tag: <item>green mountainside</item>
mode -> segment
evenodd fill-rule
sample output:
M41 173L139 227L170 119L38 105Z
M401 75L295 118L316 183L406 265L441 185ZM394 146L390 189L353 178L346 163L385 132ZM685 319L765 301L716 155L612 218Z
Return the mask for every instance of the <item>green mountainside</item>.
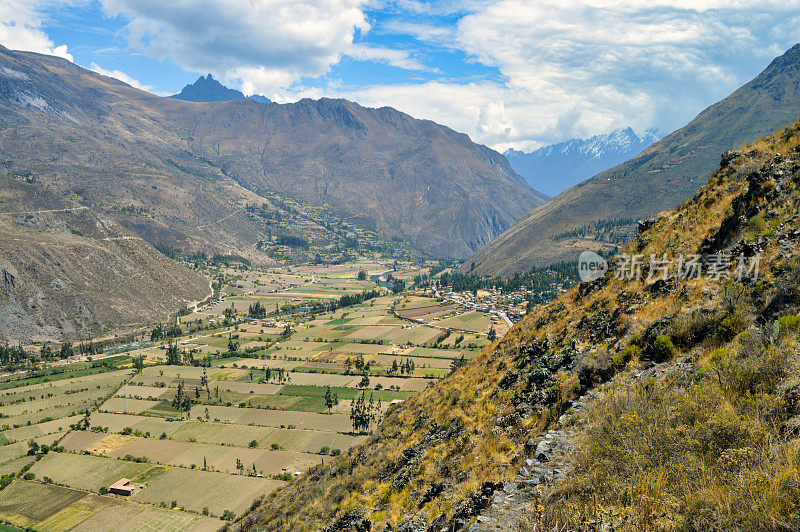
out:
M722 151L737 148L794 121L800 114L800 43L776 59L754 79L723 100L707 108L686 126L652 145L640 155L575 186L532 211L466 262L462 270L481 275L508 275L565 260L574 260L583 250L608 250L631 238L635 231L635 220L648 217L686 200L698 189L715 166Z
M643 256L641 276L630 275L620 255L603 278L577 286L550 303L536 308L505 336L452 375L401 404L392 406L367 442L319 465L270 495L236 525L243 530L456 530L476 524L479 530L681 530L797 530L800 526L800 354L798 336L800 321L800 122L737 152L728 152L713 177L682 206L651 219L625 249L625 254ZM662 273L648 258L690 259L697 254L702 274L695 278L685 266Z

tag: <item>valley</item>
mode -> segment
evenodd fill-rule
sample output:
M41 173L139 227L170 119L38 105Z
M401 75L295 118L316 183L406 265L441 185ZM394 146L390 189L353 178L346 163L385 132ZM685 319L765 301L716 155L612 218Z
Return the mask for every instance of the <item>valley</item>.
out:
M430 271L412 264L365 259L337 265L305 264L255 269L242 264L203 266L198 270L215 281L215 296L165 323L144 330L131 342L107 345L102 352L82 342L69 358L0 376L0 433L4 444L0 449L0 464L4 485L14 477L21 478L0 492L0 519L17 527L107 530L120 527L148 527L170 530L214 530L245 513L257 500L309 469L365 441L386 411L444 378L472 358L495 337L508 330L508 322L499 316L453 305L448 299L425 296L423 288L395 294L370 279L410 284ZM130 496L108 492L120 479L127 479ZM43 508L36 502L44 496L53 502Z

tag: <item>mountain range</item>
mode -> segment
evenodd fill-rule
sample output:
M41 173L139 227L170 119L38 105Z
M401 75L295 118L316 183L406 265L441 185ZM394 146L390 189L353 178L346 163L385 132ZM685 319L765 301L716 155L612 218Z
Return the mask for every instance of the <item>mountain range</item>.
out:
M214 78L211 73L204 77L200 76L194 83L185 86L180 93L170 96L170 98L195 102L212 102L227 101L241 99L248 99L262 103L270 103L269 99L263 96L254 94L250 96L246 96L240 91L226 87Z
M660 137L655 129L647 129L640 138L631 127L614 130L585 139L576 138L543 147L528 153L512 149L507 150L504 154L512 168L519 174L534 188L550 196L554 196L588 178L637 156Z
M40 195L74 208L86 208L98 225L115 228L102 239L123 236L141 248L131 251L131 264L138 264L138 275L152 280L141 287L154 287L157 279L148 266L163 266L161 259L152 261L153 246L186 252L235 253L263 263L275 262L267 248L287 234L311 240L311 246L345 247L362 233L380 242L403 242L413 254L465 258L487 244L524 214L547 199L514 172L501 154L471 141L468 136L427 120L418 120L393 108L366 108L347 100L307 99L284 105L239 98L225 101L197 102L155 96L57 57L0 49L0 172L6 180L29 188L31 198ZM30 264L0 256L0 267L12 269L52 266L62 258L32 253L39 234L31 228L15 235L15 245ZM118 323L146 313L121 314L97 308L80 323L97 323L90 329L97 332L112 321ZM175 288L167 306L198 299L197 279L185 271L176 277L191 279ZM136 308L154 308L140 293L120 285L114 296ZM100 240L79 227L70 233L102 247L122 240ZM98 259L84 265L89 276L93 269L114 268ZM35 202L11 211L40 211ZM72 221L52 220L53 227L69 228ZM14 217L6 222L19 231L25 226ZM16 296L0 293L0 306ZM78 330L84 326L71 322L63 330Z
M565 191L531 212L465 263L461 271L483 275L508 275L561 261L574 260L583 250L609 251L631 238L635 232L636 221L680 204L695 193L708 173L717 165L720 153L773 132L800 116L800 43L770 63L759 75L724 99L704 110L687 125L653 144L637 157L599 174Z

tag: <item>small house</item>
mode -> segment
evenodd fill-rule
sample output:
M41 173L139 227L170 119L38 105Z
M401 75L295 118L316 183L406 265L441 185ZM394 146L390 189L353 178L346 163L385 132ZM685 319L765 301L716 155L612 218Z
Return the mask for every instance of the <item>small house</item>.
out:
M109 492L114 494L126 496L131 496L134 487L130 484L130 480L126 478L122 478L116 482L109 487Z

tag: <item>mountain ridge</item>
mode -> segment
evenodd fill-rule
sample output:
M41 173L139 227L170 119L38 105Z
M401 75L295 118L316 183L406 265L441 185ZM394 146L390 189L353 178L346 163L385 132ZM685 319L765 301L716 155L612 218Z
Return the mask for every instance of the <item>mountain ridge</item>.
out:
M254 260L271 261L256 249L258 241L276 240L270 221L249 215L247 205L264 205L273 210L282 195L306 207L327 212L350 227L363 227L386 240L402 239L419 253L445 257L464 257L479 249L546 197L530 188L500 154L471 142L467 136L389 108L371 109L343 100L305 100L292 104L259 103L248 99L201 103L154 96L60 59L22 52L0 52L0 65L20 75L0 77L0 146L6 151L10 171L32 173L41 186L62 194L76 193L82 202L126 225L151 243L191 251L204 248L213 252L239 251ZM319 242L345 241L346 229L334 236L325 222L314 226Z

